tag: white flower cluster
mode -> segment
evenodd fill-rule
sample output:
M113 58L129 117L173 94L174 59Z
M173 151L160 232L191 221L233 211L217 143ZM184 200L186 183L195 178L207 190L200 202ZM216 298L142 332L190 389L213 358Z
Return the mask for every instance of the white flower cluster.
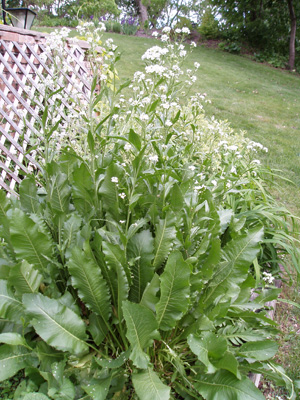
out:
M142 60L149 60L153 61L156 60L160 60L162 56L168 53L169 51L169 49L168 48L164 48L157 46L153 46L146 51L142 57Z
M264 271L262 275L263 275L263 279L266 283L270 284L274 284L273 283L275 279L272 275L272 274L265 271Z
M150 144L145 153L145 158L152 168L158 168L175 152L177 156L182 158L191 177L192 175L194 195L201 196L203 191L209 189L215 196L235 189L243 172L241 166L244 158L248 160L247 169L251 168L251 172L255 172L259 167L259 161L248 156L254 151L266 150L260 143L252 142L240 135L235 135L227 122L206 118L203 109L203 104L206 100L206 94L194 94L189 98L184 89L195 82L200 63L194 62L193 68L182 70L182 64L187 55L187 51L182 41L182 34L189 34L188 30L182 29L175 32L181 41L170 41L171 28L164 27L161 37L167 43L154 46L146 51L142 58L146 62L145 71L136 71L130 86L131 95L129 99L117 94L112 96L113 100L103 97L97 106L97 114L91 116L96 119L95 125L101 120L105 119L103 133L114 136L117 131L119 136L126 135L132 129L144 142ZM75 113L68 116L69 127L59 134L66 140L70 140L73 147L78 145L78 132L83 137L82 131L79 127L73 128L77 121L82 121L82 108L75 108ZM110 57L109 53L115 50L112 39L107 39L106 44L106 50L103 51L100 78L103 89L109 87L109 80L111 71L111 66L108 61ZM127 142L121 149L122 159L119 164L126 170L135 157L135 146ZM187 143L192 143L191 152L195 157L191 159L189 154L180 154L180 147L185 148ZM161 155L157 155L150 143L155 142L159 143ZM127 192L120 189L119 197L124 200ZM118 185L118 178L113 176L110 180ZM91 117L84 106L87 121ZM185 96L184 105L180 100L180 96ZM163 139L168 135L169 139L166 143ZM153 36L160 37L156 32ZM82 141L79 145L86 146ZM57 98L62 102L64 98ZM56 140L61 144L61 139Z
M89 94L83 87L91 86L93 74L85 76L85 82L77 78L75 71L77 62L75 55L78 49L78 38L68 39L70 29L63 28L54 32L47 36L44 53L40 54L40 59L51 72L45 76L43 74L37 77L35 84L42 96L45 97L48 104L48 117L47 122L50 129L57 123L59 123L52 135L51 142L54 151L59 151L64 144L68 143L81 154L87 151L87 144L85 138L88 128L83 125L81 121L89 119L89 105L90 101ZM83 35L90 45L90 49L86 53L90 64L90 68L93 73L98 75L100 81L104 81L108 83L112 80L112 74L111 64L114 59L114 53L116 49L112 39L107 40L104 47L99 47L101 37L106 25L101 23L96 29L93 22L86 22L79 25L77 29L81 35ZM31 96L33 88L27 87L27 96ZM113 117L118 119L118 114ZM58 91L53 95L52 93Z
M257 152L257 150L261 150L267 153L268 152L268 148L264 146L260 143L252 141L251 140L247 146L247 148L255 152Z

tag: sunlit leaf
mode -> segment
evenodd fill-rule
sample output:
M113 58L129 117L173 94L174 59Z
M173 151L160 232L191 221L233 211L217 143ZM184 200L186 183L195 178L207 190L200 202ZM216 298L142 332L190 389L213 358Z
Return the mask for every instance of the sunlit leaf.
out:
M132 377L133 384L137 394L140 400L170 400L170 387L169 387L162 383L158 376L152 369L148 368L147 370L139 373L134 373Z
M146 369L150 360L148 355L144 351L152 344L154 339L160 339L157 322L152 311L139 304L129 302L128 300L123 303L123 310L127 328L127 333L126 335L132 347L132 351L129 358L133 361L134 365L140 368Z
M166 331L172 329L187 310L189 302L190 288L189 278L190 278L190 265L184 261L180 252L176 251L171 254L160 278L161 282L160 288L161 294L160 299L156 306L157 319L159 328Z
M88 345L84 342L87 338L85 331L85 325L78 315L63 305L58 300L48 298L40 294L25 294L23 297L23 303L26 309L26 313L29 317L34 328L39 336L49 344L59 350L68 351L74 354L80 354L86 352L88 349Z

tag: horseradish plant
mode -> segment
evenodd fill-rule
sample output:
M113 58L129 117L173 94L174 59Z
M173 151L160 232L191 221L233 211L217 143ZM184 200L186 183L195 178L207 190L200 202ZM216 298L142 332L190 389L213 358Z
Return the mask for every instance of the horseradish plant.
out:
M290 399L294 398L293 383L272 359L278 349L275 342L276 324L268 318L265 302L276 298L280 291L271 285L288 252L297 269L299 260L286 220L288 212L278 207L266 191L262 177L263 170L255 156L262 146L234 133L227 123L206 118L202 106L206 96L185 94L183 102L179 96L195 82L198 66L185 72L181 65L187 54L181 39L171 43L168 28L161 37L164 47L157 45L148 50L143 57L146 63L145 72L136 72L125 97L120 92L128 83L117 89L113 79L105 79L106 71L114 72L115 51L110 40L107 61L93 81L90 102L81 109L76 121L69 126L51 121L56 109L46 109L42 119L42 135L37 151L42 170L38 173L27 176L20 185L19 198L8 198L0 191L1 258L0 271L0 379L8 379L21 370L26 371L13 399L138 399L145 400L190 399L222 399L257 400L265 398L248 377L250 372L261 373L290 389ZM95 90L100 76L101 91ZM250 302L253 291L258 295Z

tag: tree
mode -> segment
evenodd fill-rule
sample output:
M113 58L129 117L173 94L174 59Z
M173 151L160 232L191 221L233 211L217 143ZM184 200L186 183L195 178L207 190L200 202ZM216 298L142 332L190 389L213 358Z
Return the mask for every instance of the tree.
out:
M145 21L149 21L153 28L155 27L158 19L161 15L167 3L167 0L116 0L117 4L124 10L128 13L139 17L141 27L144 27Z
M289 61L288 66L289 64L289 69L293 70L295 66L295 51L296 35L296 31L297 23L296 14L293 2L293 0L287 0L287 2L289 10L291 29L290 35L289 52Z
M295 68L296 50L296 31L297 21L300 17L300 2L293 0L288 0L284 1L280 0L239 0L210 0L211 4L217 7L219 13L222 17L225 34L232 38L246 42L255 48L272 53L288 55L287 49L289 44L289 69Z

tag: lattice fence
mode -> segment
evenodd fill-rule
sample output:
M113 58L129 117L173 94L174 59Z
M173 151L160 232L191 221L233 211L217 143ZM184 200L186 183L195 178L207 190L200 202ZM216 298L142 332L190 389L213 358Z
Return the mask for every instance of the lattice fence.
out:
M20 41L6 40L5 35L0 35L0 175L0 186L5 189L8 193L17 195L18 185L21 181L21 177L28 172L28 167L39 168L38 164L34 158L34 154L31 150L32 139L38 138L40 134L39 129L40 121L44 108L44 97L41 91L41 85L47 76L52 76L52 69L53 61L46 51L44 39L39 36L37 41L32 40L32 31L26 39L26 30ZM83 96L88 100L90 89L90 73L86 59L85 49L78 46L67 46L66 50L70 64L68 71L61 71L66 83L63 89L64 95L62 97L68 98L74 87L82 92ZM72 106L63 99L58 111L62 119L66 119L67 110Z

